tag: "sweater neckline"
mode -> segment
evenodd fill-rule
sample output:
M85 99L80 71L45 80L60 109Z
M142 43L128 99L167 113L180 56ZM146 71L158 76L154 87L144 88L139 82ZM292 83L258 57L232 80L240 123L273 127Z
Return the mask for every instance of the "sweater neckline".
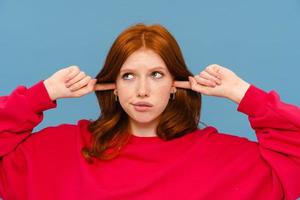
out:
M130 138L132 141L141 142L165 142L164 140L157 136L139 136L131 134Z

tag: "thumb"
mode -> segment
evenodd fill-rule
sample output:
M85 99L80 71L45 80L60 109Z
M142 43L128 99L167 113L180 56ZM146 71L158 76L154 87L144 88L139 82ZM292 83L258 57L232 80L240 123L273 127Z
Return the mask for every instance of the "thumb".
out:
M92 79L89 84L92 86L92 87L94 91L95 84L96 86L97 79Z
M206 87L200 84L198 84L198 83L194 77L190 76L188 78L190 82L191 86L191 89L197 92L202 93L204 92L205 88Z
M191 87L191 89L195 88L197 84L197 82L194 77L190 76L188 77Z

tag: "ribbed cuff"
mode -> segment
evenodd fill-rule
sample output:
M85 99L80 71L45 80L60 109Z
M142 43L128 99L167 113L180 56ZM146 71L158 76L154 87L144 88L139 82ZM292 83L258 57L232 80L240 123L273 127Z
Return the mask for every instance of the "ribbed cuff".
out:
M55 99L55 101L52 101L49 95L43 82L45 80L41 80L41 81L34 85L28 89L26 95L29 103L33 110L38 113L49 109L55 108L57 107L57 103Z
M268 93L258 88L253 85L250 85L250 86L246 92L237 109L240 112L242 112L250 116L258 116L265 112L267 108L268 97Z

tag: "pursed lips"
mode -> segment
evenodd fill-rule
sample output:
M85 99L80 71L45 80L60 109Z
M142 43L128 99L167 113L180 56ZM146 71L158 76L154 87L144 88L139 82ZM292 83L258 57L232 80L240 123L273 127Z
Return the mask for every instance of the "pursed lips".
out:
M145 102L144 101L142 102L131 103L132 105L137 106L148 107L152 107L153 105L151 103Z

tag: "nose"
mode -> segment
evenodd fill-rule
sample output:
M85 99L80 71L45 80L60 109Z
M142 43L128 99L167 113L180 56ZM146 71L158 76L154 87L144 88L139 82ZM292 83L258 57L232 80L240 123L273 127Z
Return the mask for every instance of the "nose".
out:
M148 97L149 95L149 90L146 78L141 78L139 82L137 84L137 96L140 97Z

